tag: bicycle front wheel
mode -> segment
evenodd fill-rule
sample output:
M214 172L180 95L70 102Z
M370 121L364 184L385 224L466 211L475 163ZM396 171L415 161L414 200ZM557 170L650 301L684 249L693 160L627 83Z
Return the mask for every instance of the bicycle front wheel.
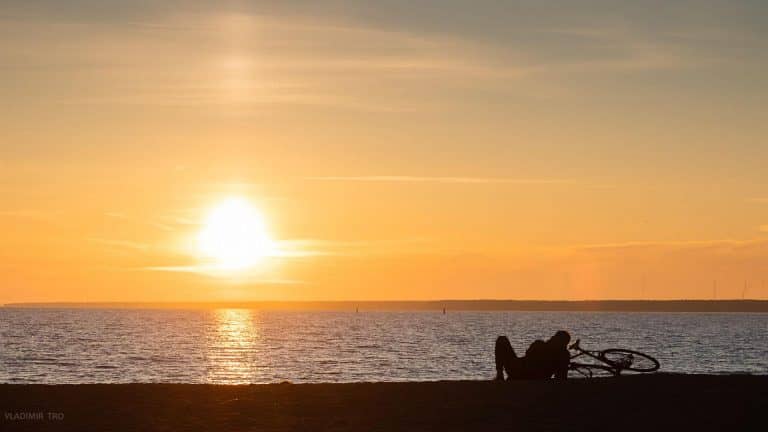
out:
M649 355L637 351L622 349L607 349L600 352L599 357L601 360L620 370L625 370L644 373L649 372L653 372L659 369L660 365L659 361Z

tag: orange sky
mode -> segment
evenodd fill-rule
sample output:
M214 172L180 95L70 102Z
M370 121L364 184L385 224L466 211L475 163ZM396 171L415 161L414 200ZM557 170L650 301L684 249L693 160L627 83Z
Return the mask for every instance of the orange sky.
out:
M765 7L750 2L660 3L658 8L625 3L608 9L595 2L574 2L556 9L534 1L457 3L425 2L418 5L393 0L365 5L360 2L247 4L227 1L214 6L192 1L153 2L75 1L64 10L54 2L4 2L0 9L0 206L0 301L144 301L507 298L511 299L768 298L767 75ZM217 275L203 270L194 242L209 211L231 196L244 197L260 210L280 251L248 271Z

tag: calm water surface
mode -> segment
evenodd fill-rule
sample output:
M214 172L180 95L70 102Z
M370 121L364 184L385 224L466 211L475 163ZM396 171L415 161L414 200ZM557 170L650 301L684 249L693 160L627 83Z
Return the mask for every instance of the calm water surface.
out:
M403 381L454 379L488 379L494 376L493 343L498 334L508 334L516 350L522 352L533 339L547 337L562 327L582 340L582 347L598 349L620 347L644 351L660 359L664 372L768 374L768 314L536 312L406 312L284 312L237 309L213 310L150 310L0 309L0 383L103 383L136 382L231 383L298 382Z

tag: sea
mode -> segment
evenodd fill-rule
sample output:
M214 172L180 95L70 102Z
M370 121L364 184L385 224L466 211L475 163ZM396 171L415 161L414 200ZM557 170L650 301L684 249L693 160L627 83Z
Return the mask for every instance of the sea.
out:
M240 309L182 310L158 309L96 309L0 308L0 383L203 383L232 384L290 382L297 383L384 381L481 380L494 378L494 341L499 334L508 336L517 352L522 353L534 339L545 339L557 330L566 329L587 349L625 348L645 352L660 360L660 372L720 374L768 374L768 313L534 312L500 311L486 312L434 311L271 311Z

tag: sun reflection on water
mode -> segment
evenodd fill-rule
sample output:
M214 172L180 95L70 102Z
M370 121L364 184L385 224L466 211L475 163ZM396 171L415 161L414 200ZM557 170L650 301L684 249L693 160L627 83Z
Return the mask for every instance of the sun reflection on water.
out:
M207 380L212 383L238 384L251 382L256 371L258 331L252 311L245 309L218 309L214 311L214 324L209 335L207 357L208 362L207 373Z

